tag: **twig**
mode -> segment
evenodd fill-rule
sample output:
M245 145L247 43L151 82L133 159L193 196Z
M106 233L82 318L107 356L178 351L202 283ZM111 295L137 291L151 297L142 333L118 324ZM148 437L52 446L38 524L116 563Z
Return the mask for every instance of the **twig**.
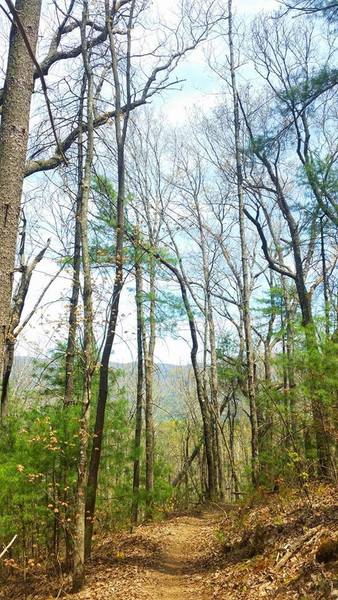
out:
M9 549L12 545L18 536L15 534L11 541L9 543L4 549L1 553L0 556L0 560L4 555Z
M302 547L304 543L311 539L315 537L319 530L321 526L317 526L316 528L309 530L305 535L300 538L296 545L293 546L279 561L276 566L277 571L286 565L285 564L298 552L298 550Z

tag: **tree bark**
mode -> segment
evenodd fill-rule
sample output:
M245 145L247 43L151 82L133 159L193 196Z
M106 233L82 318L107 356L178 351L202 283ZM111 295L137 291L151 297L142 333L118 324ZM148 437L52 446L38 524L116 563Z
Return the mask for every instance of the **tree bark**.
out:
M253 351L250 306L249 276L248 253L244 217L243 179L242 170L242 164L240 150L240 129L239 106L235 68L236 70L235 62L233 38L233 23L232 0L228 0L229 35L230 66L231 74L231 83L233 98L233 107L235 139L236 173L240 237L243 287L243 294L242 298L243 306L243 319L245 335L246 355L247 386L250 409L251 435L251 441L252 481L254 486L258 485L259 469L259 453L258 424L254 375L254 355Z
M191 466L196 458L200 455L201 449L203 445L203 441L200 441L194 448L192 452L187 456L183 465L180 471L176 475L172 481L172 487L178 487L186 476Z
M327 337L330 335L330 318L329 295L328 285L327 268L326 261L325 242L323 218L321 215L320 220L320 227L321 249L322 270L323 278L323 289L324 303L325 325L325 330Z
M201 412L203 426L204 444L205 453L207 465L207 496L209 500L217 497L217 480L213 454L212 431L209 412L205 400L203 390L203 383L200 372L197 359L198 349L198 338L196 324L189 300L187 286L184 278L181 272L159 254L155 252L154 256L175 275L180 287L183 302L187 316L192 344L190 355L196 384L197 397Z
M120 77L118 70L118 60L109 0L106 0L105 5L108 34L112 65L112 69L115 87L115 135L117 146L117 172L118 184L117 197L115 269L115 276L108 327L101 360L99 379L99 387L96 416L94 428L94 438L95 442L92 447L90 460L86 504L86 557L90 557L96 501L99 470L102 448L105 414L108 391L109 363L115 336L121 291L123 287L123 262L125 222L124 218L126 169L125 164L125 145L129 116L129 108L123 113L122 106L122 95ZM130 61L131 39L131 27L133 22L134 0L131 4L127 36L128 44L126 67L126 71L128 106L130 107L131 97L130 82L131 70Z
M67 406L74 403L74 366L76 347L76 338L78 322L78 309L80 289L81 249L81 225L80 221L81 217L82 189L79 185L76 199L75 214L74 246L73 253L73 262L72 267L73 271L72 280L72 291L70 301L68 325L68 333L65 363L65 382L64 405ZM82 130L84 93L86 84L86 79L84 77L82 87L79 111L79 118L78 155L78 181L82 181L83 161L83 137Z
M8 330L18 229L20 209L29 131L30 106L33 89L33 78L34 66L28 52L22 35L13 21L10 33L10 44L4 90L0 132L0 282L0 364L2 369L4 353L4 346ZM19 15L32 51L35 53L38 39L41 5L41 0L17 0L16 9Z
M208 285L207 292L207 316L209 327L210 355L210 379L211 401L215 415L215 433L217 453L218 482L220 498L224 500L225 494L225 483L224 466L223 445L221 439L221 426L220 417L221 415L219 401L219 392L217 368L217 358L216 341L215 328L210 290Z
M78 467L77 492L74 531L74 547L72 585L73 593L81 590L85 582L85 555L86 493L88 473L88 458L91 394L92 377L94 370L93 305L88 233L88 209L91 180L91 174L93 158L93 137L94 133L93 120L93 77L88 55L86 40L86 23L88 16L88 2L84 0L81 34L83 53L83 59L87 82L87 114L88 130L86 154L83 177L79 182L81 189L81 204L80 219L83 278L83 296L84 318L83 328L84 332L83 355L84 387L82 401L82 413L79 438L80 448Z
M149 338L147 343L145 327L143 339L145 364L145 387L146 391L145 398L145 420L146 468L146 518L151 519L153 515L154 468L154 431L153 408L153 386L154 364L154 356L156 337L156 327L155 314L156 300L155 296L156 292L155 287L155 269L154 260L152 256L149 257L149 292L150 298L149 321Z
M137 392L136 409L135 426L134 449L133 480L133 496L131 512L131 519L132 525L137 525L139 513L140 467L141 469L141 447L142 425L143 396L144 376L143 345L143 337L142 333L144 317L143 312L143 292L142 269L139 259L136 257L135 271L136 289L136 296L135 294L137 313ZM138 248L135 246L135 253L138 254Z

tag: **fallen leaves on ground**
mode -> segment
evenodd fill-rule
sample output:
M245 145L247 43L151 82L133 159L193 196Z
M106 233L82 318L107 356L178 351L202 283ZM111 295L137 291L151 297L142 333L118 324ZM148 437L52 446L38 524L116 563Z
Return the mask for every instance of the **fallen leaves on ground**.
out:
M259 493L245 502L203 509L200 513L175 516L162 522L138 527L134 533L119 533L101 541L87 566L86 588L79 593L70 596L70 577L50 575L39 569L30 573L24 586L17 572L13 571L7 582L3 582L0 591L0 600L48 600L71 597L75 600L227 600L289 599L317 600L338 598L338 574L337 551L338 545L337 494L331 485L313 485L301 490L284 490L277 494Z
M285 490L279 494L263 494L238 510L232 509L221 522L218 531L219 542L216 556L212 560L211 570L217 565L213 573L209 574L209 582L213 590L213 598L219 600L254 600L264 598L279 600L295 599L310 600L338 598L338 565L337 561L338 521L337 490L327 485L314 485L302 490ZM320 548L325 555L324 541L326 545L326 561L320 562L317 555Z

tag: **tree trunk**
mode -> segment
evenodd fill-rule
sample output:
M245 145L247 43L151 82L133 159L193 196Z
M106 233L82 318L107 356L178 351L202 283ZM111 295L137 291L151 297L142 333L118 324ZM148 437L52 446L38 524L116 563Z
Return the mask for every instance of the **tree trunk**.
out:
M106 0L105 6L106 12L106 20L112 64L112 69L115 88L115 115L114 120L117 149L117 174L118 184L117 197L115 271L115 276L109 320L101 361L99 376L99 388L94 429L94 438L95 442L92 447L90 460L86 504L86 558L90 556L91 550L99 471L102 447L106 405L108 394L109 362L115 337L121 291L123 287L123 261L125 222L124 218L125 196L125 179L126 175L125 160L125 146L129 117L129 109L131 100L130 79L131 28L133 21L133 14L135 2L131 3L128 29L127 33L128 43L128 51L126 59L126 71L128 106L126 111L122 112L122 101L120 77L118 70L118 59L113 30L113 23L109 4Z
M239 106L236 79L233 37L233 27L232 0L228 0L229 35L230 64L231 74L231 82L233 97L234 126L235 138L236 172L240 235L242 268L243 288L243 319L245 336L246 354L247 387L250 409L251 434L252 472L252 481L254 486L258 485L259 469L259 453L258 424L256 400L256 394L254 378L254 357L252 339L250 308L250 303L248 251L246 239L244 216L244 209L243 186L242 164L240 152L240 129Z
M64 403L66 406L74 403L74 367L76 344L76 339L78 320L78 307L80 288L81 250L81 226L80 222L81 214L82 190L79 185L76 199L75 214L75 226L74 239L73 262L72 266L73 270L72 285L72 291L70 300L69 315L69 323L65 365L65 384ZM83 161L83 147L82 122L84 95L86 80L84 77L81 93L79 112L78 160L78 181L82 181Z
M203 390L203 383L198 365L197 357L198 351L198 338L196 325L193 313L190 305L186 283L182 274L179 270L166 260L160 254L155 253L155 257L173 273L179 282L182 298L188 320L190 333L192 342L191 353L191 359L196 385L197 398L199 403L202 418L204 441L204 447L207 466L207 496L209 500L217 497L217 480L213 454L212 430L209 411L205 401Z
M142 415L143 403L144 368L143 357L143 334L142 336L144 318L143 313L143 292L142 269L140 262L137 257L135 267L136 291L137 323L137 394L136 409L135 426L134 449L133 482L133 496L131 512L131 519L132 525L137 525L138 521L139 507L140 474L141 456ZM139 252L136 246L135 253Z
M309 393L311 396L311 405L315 435L316 440L317 458L317 467L318 475L326 479L335 479L335 467L333 455L333 441L330 433L329 416L328 411L321 397L321 382L318 382L318 376L313 366L312 359L318 354L318 350L314 322L306 323L305 331L309 379L310 386Z
M150 257L149 274L150 279L149 284L150 303L149 316L149 339L147 344L145 328L144 329L144 346L145 368L145 388L146 392L145 403L145 420L146 468L146 518L151 519L153 515L153 501L154 479L154 432L153 409L153 386L154 364L154 356L156 337L156 322L155 309L156 305L155 274L155 266L153 257Z
M320 219L320 226L321 248L322 269L323 281L323 289L324 303L325 325L325 330L327 337L330 335L330 314L329 299L328 282L326 261L325 244L324 230L323 219L323 215Z
M231 492L236 500L238 499L239 491L239 483L237 474L235 466L236 465L235 458L235 428L237 409L235 398L233 391L232 398L234 406L234 410L231 410L231 405L229 408L229 452L230 456L229 458L231 473L231 481L232 485L231 488Z
M80 452L78 466L78 472L76 506L74 530L74 544L73 567L72 588L75 593L83 587L85 580L85 554L86 494L88 471L88 458L91 394L92 377L94 369L93 307L92 296L92 287L88 238L88 209L93 157L93 78L88 56L86 41L86 24L88 16L88 7L87 0L84 0L81 29L82 49L83 59L87 81L87 118L88 130L86 156L83 177L79 182L82 194L80 217L83 277L84 335L83 359L84 381L84 386L82 402L82 413L79 440Z
M119 207L118 212L118 219L116 249L116 267L112 301L107 333L101 360L99 376L99 387L96 416L94 428L94 438L95 442L92 447L90 460L86 506L86 512L87 516L86 527L86 557L90 557L96 499L99 469L102 447L106 405L108 393L109 362L115 336L120 297L123 285L123 236L124 224L123 208L125 192L124 191L124 153L119 150L119 165L118 170L122 178L119 182L118 203Z
M18 228L29 130L30 105L33 88L33 74L35 68L26 48L25 42L14 21L11 28L8 61L4 89L0 133L0 282L0 369L2 370L5 343L9 321ZM17 0L16 9L19 15L32 51L35 53L38 39L41 5L41 0Z
M14 360L15 341L8 339L8 333L7 335L7 340L5 344L5 348L3 366L2 380L1 399L1 422L5 419L8 413L9 387L9 382Z
M225 494L225 481L223 455L223 445L221 439L221 431L220 411L218 387L217 362L216 339L211 296L210 290L207 290L207 315L209 326L210 356L210 379L211 401L215 415L216 428L215 431L217 454L218 481L220 498L224 500Z
M36 266L43 258L51 240L48 240L47 244L36 256L29 264L24 264L25 238L25 231L23 231L23 235L20 251L20 279L11 304L11 308L5 343L4 352L1 398L1 421L8 415L8 406L9 382L14 360L14 354L17 337L20 330L20 323L30 285L32 275Z
M196 326L194 321L184 285L182 286L183 280L181 280L181 289L188 316L190 331L192 339L191 360L195 377L197 396L199 403L202 417L207 467L207 479L208 483L207 488L207 493L208 499L213 499L217 497L217 483L216 472L213 453L212 432L209 411L204 399L203 390L203 386L199 370L197 359L198 346Z
M68 328L68 333L65 362L65 376L64 405L65 409L75 403L74 392L74 377L75 355L78 320L80 285L81 261L82 263L81 248L82 244L81 239L82 200L83 190L82 186L83 172L83 123L84 101L87 83L86 77L84 74L82 85L79 106L78 124L79 132L77 147L77 190L75 212L75 227L74 238L72 288L69 311ZM74 550L74 544L72 526L66 521L64 532L66 552L65 562L67 571L73 568ZM62 475L66 485L69 466L66 455L61 458ZM64 435L66 440L68 440L68 420L66 416L64 419ZM66 501L67 495L65 491L65 496L63 500Z
M179 472L176 475L172 481L172 487L178 487L185 478L188 472L196 457L200 456L200 452L203 445L203 441L200 441L194 448L192 452L188 455L186 457L183 465Z

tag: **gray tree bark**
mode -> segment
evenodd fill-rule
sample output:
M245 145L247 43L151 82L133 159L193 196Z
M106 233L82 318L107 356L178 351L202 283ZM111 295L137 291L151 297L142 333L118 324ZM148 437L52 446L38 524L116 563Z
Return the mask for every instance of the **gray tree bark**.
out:
M131 519L132 525L137 525L139 513L139 498L140 482L141 460L142 415L143 404L144 371L143 348L143 338L142 334L144 317L143 312L143 287L142 268L138 256L136 256L135 272L136 290L135 296L137 313L137 391L136 408L135 425L134 448L133 481L133 496L131 512ZM135 254L139 253L137 246L135 246Z
M238 206L242 268L243 290L243 319L245 336L246 354L247 386L250 409L251 433L252 475L252 483L257 486L259 473L259 454L258 425L255 384L254 377L254 360L250 308L250 295L249 276L248 253L244 217L243 179L242 170L242 164L240 152L240 128L239 105L235 69L236 71L233 38L233 23L232 0L228 1L229 37L231 82L233 97L235 143L237 181Z
M84 0L82 27L81 35L83 52L83 59L87 82L87 119L88 129L86 155L83 176L79 183L81 187L81 206L79 218L81 231L81 243L83 278L83 308L84 312L83 327L84 334L83 351L83 361L84 383L82 402L82 413L80 425L80 452L78 466L77 493L74 532L74 546L72 584L73 591L77 592L83 587L85 580L85 536L86 514L86 493L88 474L88 459L91 393L92 378L94 370L93 305L88 233L88 209L91 180L91 174L93 158L93 137L94 133L93 118L93 77L86 44L86 23L88 15L88 2Z
M29 131L29 123L31 99L33 88L33 74L35 69L24 40L14 21L11 28L9 51L3 98L0 132L0 280L0 367L1 371L4 355L4 347L8 331L18 228ZM35 53L38 39L41 5L41 0L17 0L16 9L19 15L32 51Z
M149 324L149 340L146 339L146 333L144 327L144 338L143 342L144 346L145 370L145 384L146 388L145 401L145 425L146 449L146 518L151 519L153 515L153 501L154 479L154 430L153 407L153 386L154 364L154 356L156 337L156 332L155 311L156 301L155 296L156 292L155 287L155 270L154 259L150 257L149 275L150 277L149 289L150 295Z

